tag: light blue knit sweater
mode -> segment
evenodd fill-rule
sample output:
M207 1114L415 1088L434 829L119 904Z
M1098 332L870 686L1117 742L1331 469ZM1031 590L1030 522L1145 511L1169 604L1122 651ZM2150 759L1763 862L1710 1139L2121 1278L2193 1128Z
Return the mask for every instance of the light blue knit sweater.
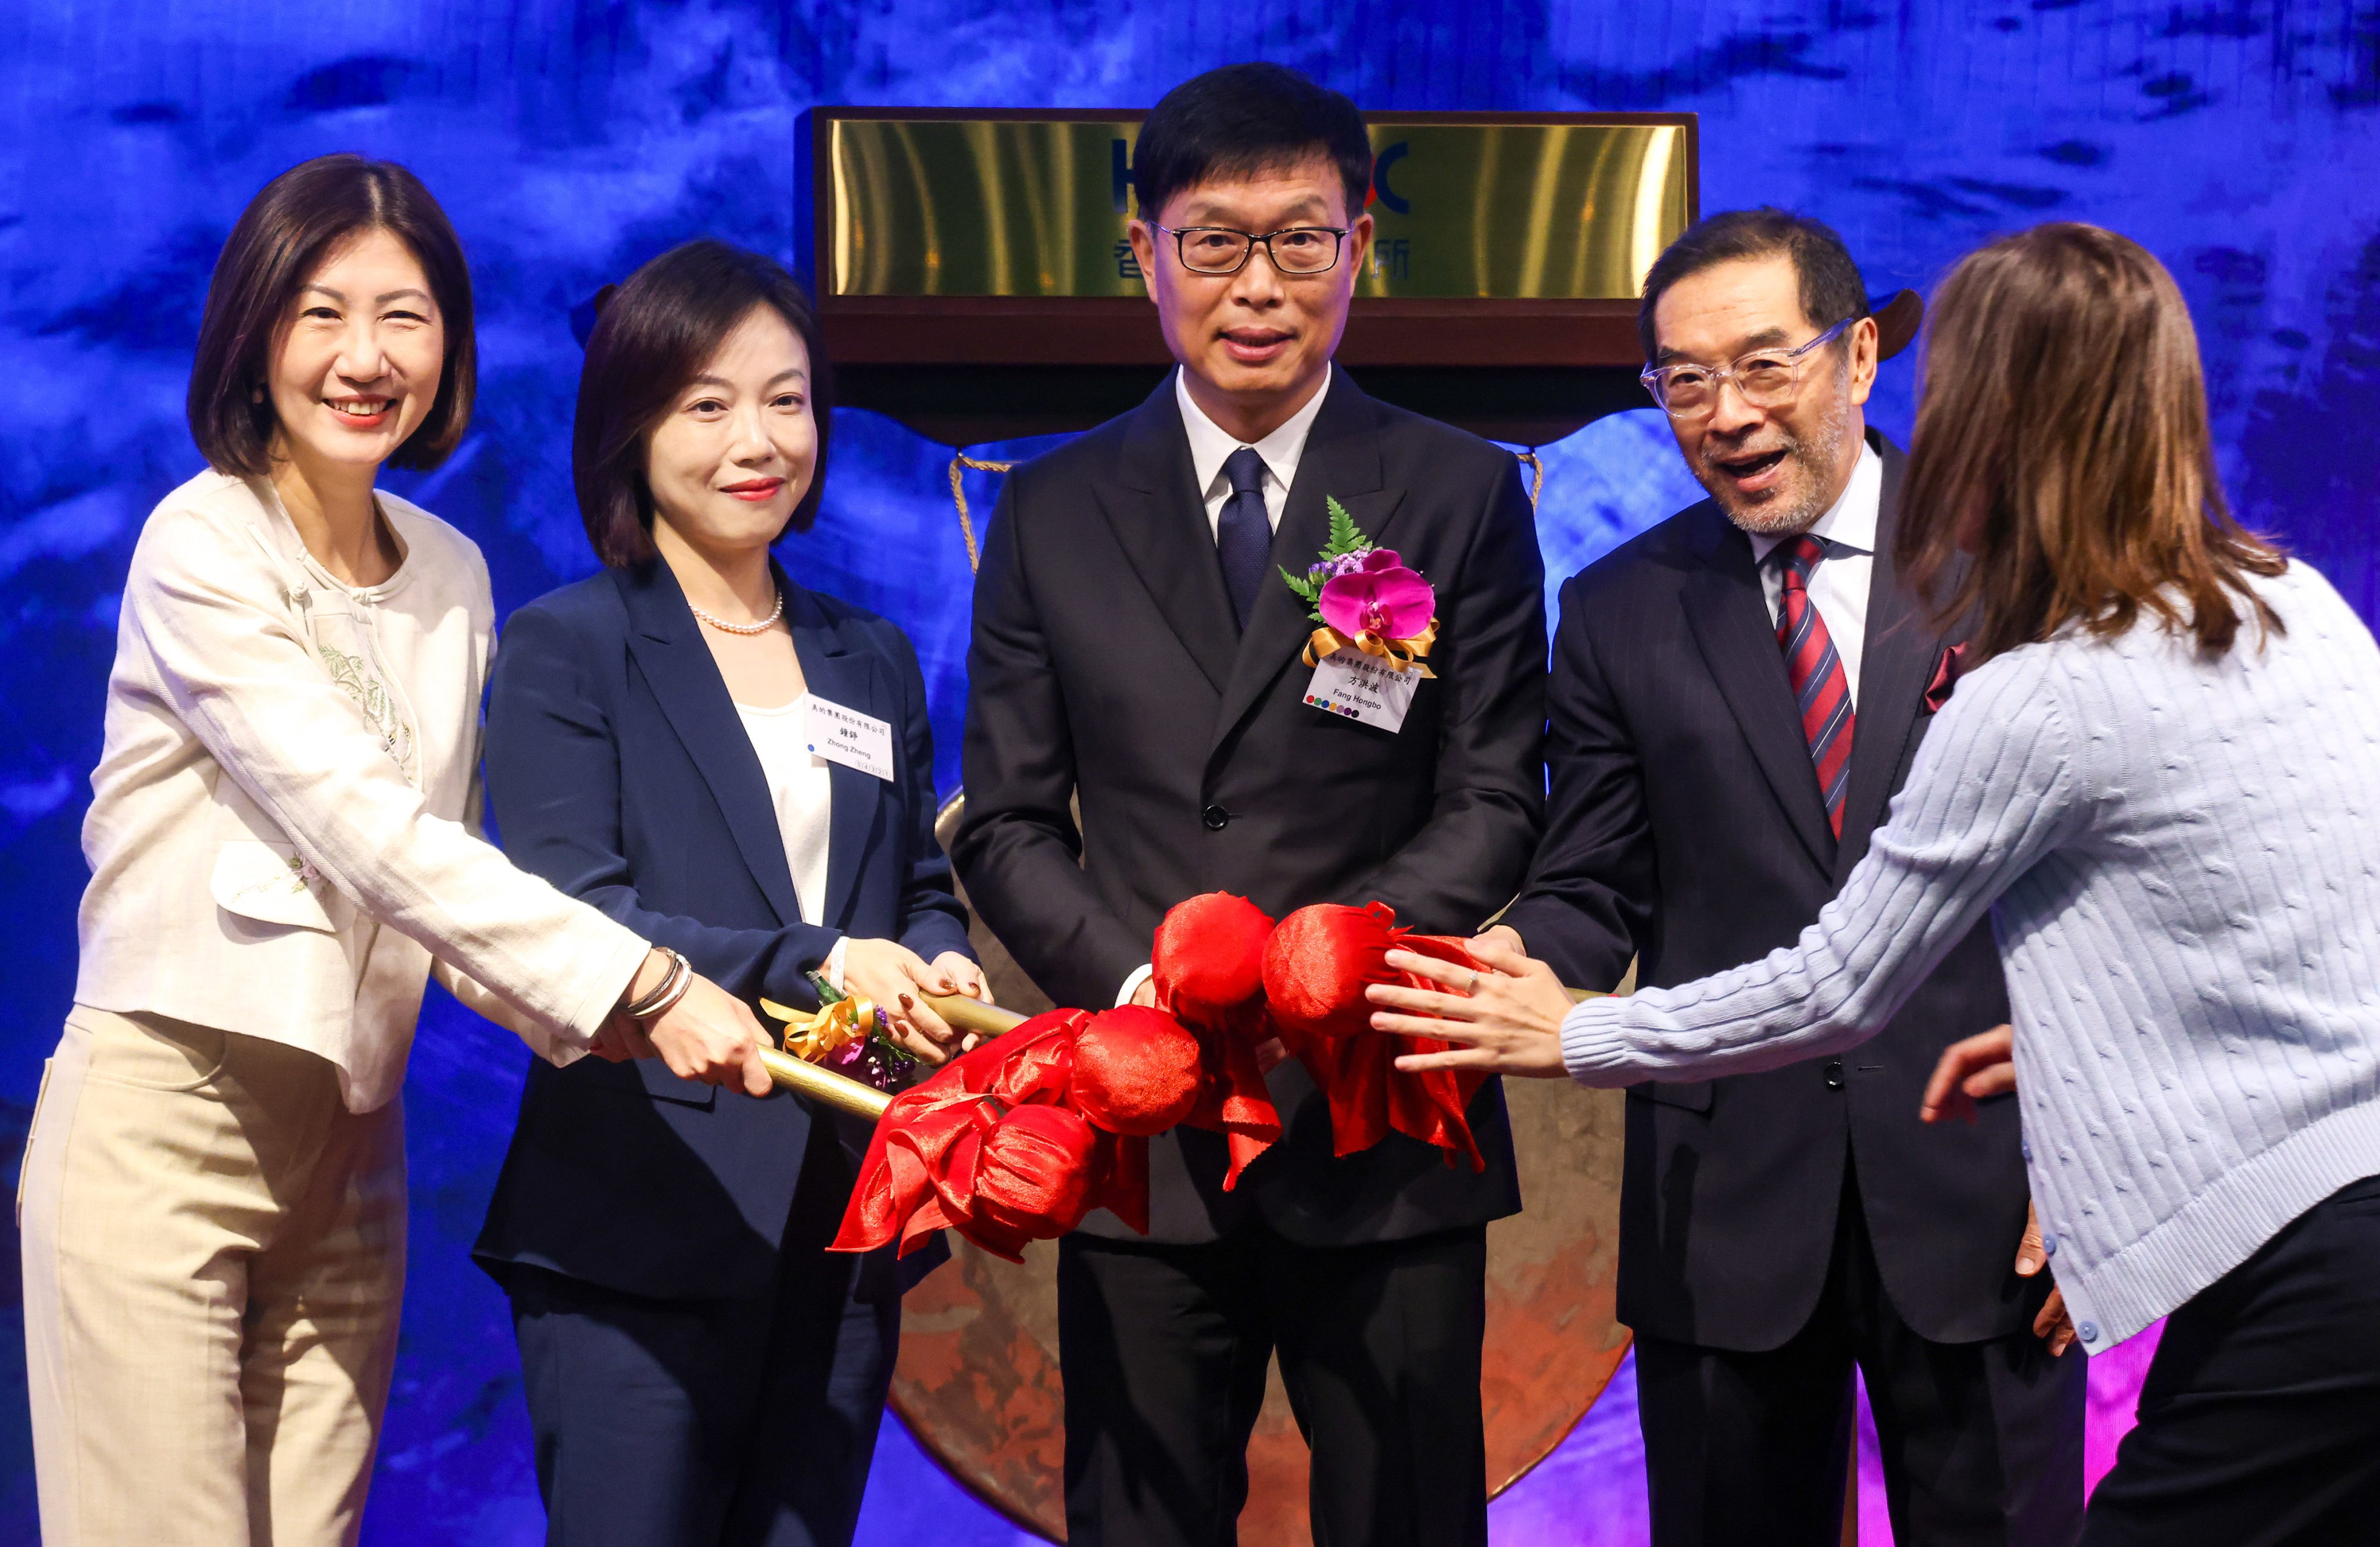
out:
M2301 1213L2351 1180L2380 1172L2380 647L2321 575L2296 562L2258 588L2288 625L2281 636L2245 627L2233 652L2213 664L2149 620L2111 643L2070 636L2007 653L1965 676L1933 725L1871 851L1794 948L1690 985L1580 1005L1561 1028L1568 1070L1592 1086L1755 1071L1852 1046L1876 1032L1943 955L1989 908L2013 1006L2018 1086L2032 1190L2053 1249L2052 1266L2086 1348L2103 1351L2212 1284Z

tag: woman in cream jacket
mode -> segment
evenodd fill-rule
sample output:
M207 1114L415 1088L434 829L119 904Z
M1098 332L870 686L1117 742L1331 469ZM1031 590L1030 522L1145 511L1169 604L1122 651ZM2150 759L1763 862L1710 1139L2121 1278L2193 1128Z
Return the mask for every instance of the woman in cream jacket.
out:
M468 274L450 225L404 168L337 155L301 164L265 187L233 230L210 286L189 393L189 423L212 468L167 496L143 528L128 578L84 846L94 875L81 907L77 1001L45 1076L19 1188L28 1358L43 1536L47 1542L302 1547L355 1541L395 1350L407 1234L401 1082L425 980L431 974L555 1061L650 1046L678 1075L766 1093L751 1013L674 956L513 866L476 835L478 707L492 652L492 611L485 566L471 542L425 512L371 489L381 463L434 466L462 436L475 376Z

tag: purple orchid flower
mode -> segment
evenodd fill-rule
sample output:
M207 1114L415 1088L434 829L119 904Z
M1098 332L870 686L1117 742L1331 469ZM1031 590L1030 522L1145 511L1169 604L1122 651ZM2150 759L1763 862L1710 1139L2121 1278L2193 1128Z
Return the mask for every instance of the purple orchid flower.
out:
M1367 632L1387 639L1410 639L1428 625L1435 614L1435 591L1418 573L1403 565L1396 550L1374 549L1361 555L1359 567L1336 575L1321 587L1318 607L1325 623L1352 638Z

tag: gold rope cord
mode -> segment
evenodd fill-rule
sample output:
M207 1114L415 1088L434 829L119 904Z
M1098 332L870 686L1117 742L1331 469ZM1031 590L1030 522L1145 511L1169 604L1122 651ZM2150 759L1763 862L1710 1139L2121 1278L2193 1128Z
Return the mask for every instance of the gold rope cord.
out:
M1533 513L1537 507L1545 478L1544 465L1535 448L1531 447L1515 453L1516 459L1530 468L1532 473L1530 494Z
M977 459L962 451L955 451L949 467L949 481L970 564L971 574L979 569L979 551L964 488L963 472L966 469L1004 474L1014 466L1014 463Z

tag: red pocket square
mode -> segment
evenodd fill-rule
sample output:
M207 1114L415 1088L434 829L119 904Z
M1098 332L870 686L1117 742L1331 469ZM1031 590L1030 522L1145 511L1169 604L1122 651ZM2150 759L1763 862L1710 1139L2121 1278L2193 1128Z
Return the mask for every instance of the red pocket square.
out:
M1938 713L1950 698L1957 679L1963 668L1964 658L1969 648L1968 643L1962 642L1943 649L1924 696L1925 708L1930 713Z

